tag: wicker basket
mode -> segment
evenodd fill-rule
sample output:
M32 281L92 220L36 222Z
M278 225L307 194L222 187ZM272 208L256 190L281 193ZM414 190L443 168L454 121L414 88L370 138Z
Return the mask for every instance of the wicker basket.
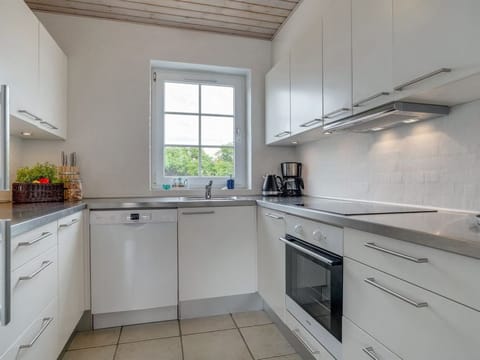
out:
M21 183L12 183L12 201L15 203L25 203L48 202L57 202L64 201L64 187L63 183L57 184L43 184Z

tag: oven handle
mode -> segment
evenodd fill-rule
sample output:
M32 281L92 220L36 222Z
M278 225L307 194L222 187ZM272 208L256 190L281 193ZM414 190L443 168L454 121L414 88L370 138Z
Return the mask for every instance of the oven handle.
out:
M280 237L279 240L283 242L287 245L292 247L299 251L308 255L330 266L334 266L334 261L314 252L294 243L293 242L286 239L287 238Z

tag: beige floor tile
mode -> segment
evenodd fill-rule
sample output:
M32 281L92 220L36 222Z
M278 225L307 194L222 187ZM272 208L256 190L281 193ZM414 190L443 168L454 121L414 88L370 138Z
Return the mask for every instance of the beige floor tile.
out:
M230 315L220 315L218 316L200 318L180 320L182 335L193 334L205 332L222 330L233 329L236 327Z
M238 327L246 327L250 326L263 325L272 323L271 319L268 316L266 312L262 311L251 311L247 312L236 313L232 314L234 320Z
M246 346L237 329L233 329L229 330L219 331L183 336L184 360L251 360L251 357Z
M246 342L255 359L260 359L284 355L294 354L295 351L283 336L274 324L242 328L240 330L245 339Z
M62 358L62 360L113 360L115 352L116 344L111 346L106 346L86 349L67 351Z
M117 343L119 338L120 332L120 327L115 328L111 328L92 331L86 331L78 332L73 339L69 346L69 350L101 346L112 345Z
M155 339L171 337L178 336L180 335L179 330L178 321L174 320L175 321L168 321L153 323L135 325L127 326L123 327L120 338L119 343L123 343Z
M115 360L182 360L182 354L180 337L175 337L173 338L159 339L137 342L131 343L119 344L115 358Z

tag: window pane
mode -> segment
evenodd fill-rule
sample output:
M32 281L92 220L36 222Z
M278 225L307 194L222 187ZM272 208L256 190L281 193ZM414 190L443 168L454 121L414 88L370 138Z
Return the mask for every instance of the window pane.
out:
M234 143L234 121L233 117L210 117L202 116L202 128L201 133L202 145L206 145L221 146L227 145L232 146Z
M165 147L165 158L164 162L165 166L164 172L164 176L198 176L199 156L199 149L195 147Z
M192 115L179 115L165 114L165 144L170 145L199 145L199 127L198 116Z
M234 147L224 147L222 148L202 148L202 176L234 176Z
M199 89L198 85L193 84L173 83L165 82L165 102L164 106L166 112L176 112L199 113Z
M219 86L215 86L203 85L201 87L202 94L201 92L202 100L201 104L202 106L202 113L224 115L234 115L234 87Z

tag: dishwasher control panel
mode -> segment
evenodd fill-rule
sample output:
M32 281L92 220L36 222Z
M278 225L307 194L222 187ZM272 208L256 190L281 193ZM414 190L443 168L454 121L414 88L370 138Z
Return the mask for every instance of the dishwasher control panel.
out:
M106 225L110 224L149 223L177 222L177 210L118 210L108 211L98 210L90 212L90 224Z

